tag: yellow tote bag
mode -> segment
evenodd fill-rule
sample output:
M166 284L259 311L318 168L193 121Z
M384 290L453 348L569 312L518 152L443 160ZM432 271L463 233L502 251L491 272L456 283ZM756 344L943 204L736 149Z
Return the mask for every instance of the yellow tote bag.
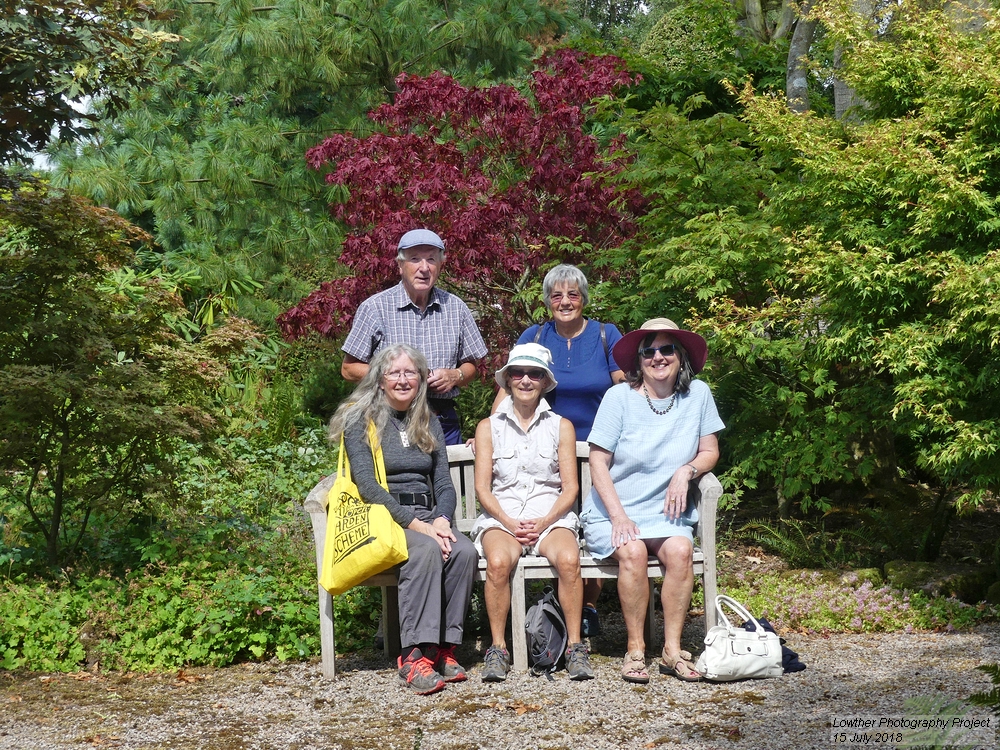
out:
M404 531L392 518L385 506L363 501L352 477L342 435L337 477L328 497L328 520L320 584L333 595L343 593L372 576L407 560L408 554ZM376 478L383 487L387 489L382 449L373 450ZM369 423L369 438L374 432L374 424Z

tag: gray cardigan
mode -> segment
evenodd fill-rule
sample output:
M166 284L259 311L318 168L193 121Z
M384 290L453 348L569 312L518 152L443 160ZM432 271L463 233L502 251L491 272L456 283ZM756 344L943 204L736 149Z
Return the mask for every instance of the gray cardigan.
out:
M431 418L431 430L437 442L437 448L429 455L415 446L403 447L397 429L390 423L380 437L389 492L376 482L372 452L366 437L367 425L360 422L351 425L345 430L344 443L351 466L352 477L364 501L384 505L398 524L405 529L415 517L413 506L402 506L390 492L432 493L436 502L433 517L447 516L454 519L457 497L450 475L444 435L437 418ZM400 413L396 415L401 419L404 415Z

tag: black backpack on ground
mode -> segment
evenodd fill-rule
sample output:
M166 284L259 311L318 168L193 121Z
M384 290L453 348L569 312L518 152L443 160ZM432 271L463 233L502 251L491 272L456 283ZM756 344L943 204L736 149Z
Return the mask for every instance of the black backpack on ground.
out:
M566 650L568 646L568 633L565 618L557 597L551 586L546 586L539 600L527 610L525 624L526 637L531 668L530 672L534 677L547 673L551 680L551 673L557 670L564 661Z

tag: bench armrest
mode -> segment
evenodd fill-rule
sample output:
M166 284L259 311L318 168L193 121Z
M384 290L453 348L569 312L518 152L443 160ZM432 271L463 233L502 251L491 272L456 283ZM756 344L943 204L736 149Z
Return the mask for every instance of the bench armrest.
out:
M715 534L717 519L718 503L723 491L722 485L713 473L707 471L689 491L689 503L696 505L699 513L699 519L694 532L699 538L703 547L707 544L711 544L714 550L715 542Z
M723 491L722 485L713 473L709 472L701 477L696 486L691 488L688 501L698 504L699 518L695 531L699 539L704 558L703 582L705 602L706 632L716 624L716 614L713 603L717 594L716 569L716 532L718 503Z
M308 494L303 505L305 511L310 515L316 550L317 569L318 575L321 571L327 524L327 497L336 479L336 474L331 474L320 481Z

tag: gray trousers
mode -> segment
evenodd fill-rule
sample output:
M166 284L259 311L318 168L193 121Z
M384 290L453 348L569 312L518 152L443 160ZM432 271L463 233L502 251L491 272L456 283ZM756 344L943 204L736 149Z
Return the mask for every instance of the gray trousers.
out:
M452 543L452 551L447 561L443 560L440 547L434 539L422 533L405 529L409 559L399 567L398 591L401 645L404 649L421 643L458 645L462 642L463 630L479 555L470 539L452 527L458 541ZM415 507L418 519L430 522L436 516L431 510Z

